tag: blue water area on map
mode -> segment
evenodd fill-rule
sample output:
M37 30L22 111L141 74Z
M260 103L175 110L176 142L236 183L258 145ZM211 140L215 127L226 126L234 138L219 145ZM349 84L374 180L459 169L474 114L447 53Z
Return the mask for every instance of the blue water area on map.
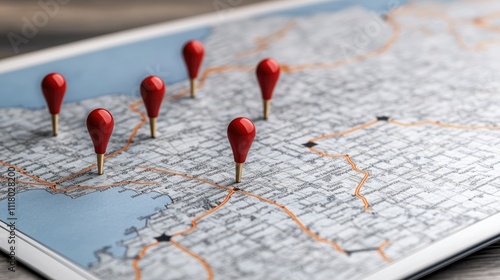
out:
M131 235L125 235L125 229L132 227L141 228L145 226L145 220L139 220L138 217L145 217L165 209L166 205L173 203L168 195L160 195L155 192L144 194L134 197L138 193L118 187L96 192L74 199L64 194L52 194L44 190L31 190L16 194L16 206L17 228L26 235L36 237L37 241L67 257L76 263L84 267L97 261L94 252L106 246L111 246L109 250L115 257L123 257L126 248L116 245L116 241L131 239ZM0 203L0 209L7 209L7 201L3 199ZM6 211L0 211L0 220L6 222Z
M153 74L161 77L167 83L171 83L186 79L187 75L181 55L181 50L184 43L191 39L203 40L210 32L210 28L206 27L180 33L170 34L165 36L114 47L42 64L6 73L0 75L0 107L13 107L40 108L46 105L40 87L41 81L45 75L51 72L61 73L67 79L67 89L64 102L73 102L117 93L138 96L140 84L143 78Z
M54 72L59 72L67 78L68 86L65 102L72 102L117 93L137 96L141 80L148 75L153 74L160 76L168 84L186 80L187 76L181 55L181 48L186 41L192 39L204 40L210 35L211 31L210 27L204 27L128 44L113 47L35 66L6 73L0 75L0 107L13 107L40 108L46 105L40 90L40 82L47 73ZM332 12L356 5L362 6L380 13L385 13L396 5L404 4L408 0L343 0L314 4L299 8L295 8L264 14L260 17L281 16L305 16L320 12Z

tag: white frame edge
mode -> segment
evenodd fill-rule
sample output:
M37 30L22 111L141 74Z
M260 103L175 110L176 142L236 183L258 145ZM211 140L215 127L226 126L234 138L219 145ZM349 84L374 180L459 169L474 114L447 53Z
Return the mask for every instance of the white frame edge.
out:
M11 244L15 245L16 262L20 261L34 270L47 277L53 279L64 279L87 280L99 280L95 276L53 251L15 229L15 244ZM1 221L0 222L0 248L9 256L10 246L7 241L11 234L8 225Z
M409 277L417 273L425 270L440 262L451 258L467 250L476 246L481 243L499 236L500 232L500 212L463 229L416 252L395 262L383 267L377 271L365 276L362 278L367 280L388 279L401 279Z

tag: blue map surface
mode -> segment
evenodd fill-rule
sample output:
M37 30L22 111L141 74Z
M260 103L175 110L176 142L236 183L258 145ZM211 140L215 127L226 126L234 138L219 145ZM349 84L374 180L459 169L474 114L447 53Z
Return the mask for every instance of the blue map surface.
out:
M117 187L96 192L74 199L64 194L52 194L44 190L32 190L16 194L17 205L16 214L18 218L16 226L25 234L29 236L35 236L39 242L59 253L66 256L70 256L73 261L84 267L97 261L94 253L97 248L108 247L107 251L116 256L122 256L125 252L125 248L116 244L117 241L127 239L126 229L134 227L139 228L144 227L146 219L138 219L165 209L166 205L173 203L170 197L153 192L137 196L136 192ZM7 221L8 216L7 211L0 211L0 217L1 221ZM0 209L7 209L7 202L4 198L0 203Z

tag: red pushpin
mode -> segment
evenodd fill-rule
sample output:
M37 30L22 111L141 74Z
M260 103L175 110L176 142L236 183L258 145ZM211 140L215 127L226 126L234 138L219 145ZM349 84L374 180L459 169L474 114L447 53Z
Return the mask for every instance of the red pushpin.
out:
M58 132L58 118L60 111L62 103L66 90L66 83L65 78L61 75L57 73L51 73L44 77L41 85L42 91L46 100L47 105L52 118L52 126L53 136L57 136Z
M151 137L156 139L156 127L157 119L159 112L165 93L165 87L164 83L160 77L154 76L150 76L145 78L141 84L141 95L146 108L147 113L150 120Z
M268 58L261 61L258 65L256 71L257 78L260 86L263 100L264 114L264 120L267 120L269 116L271 99L276 85L278 81L280 74L280 66L274 59Z
M227 131L228 138L233 152L234 160L236 164L236 182L241 182L241 180L243 165L246 160L247 155L254 139L256 134L256 130L254 125L252 121L244 117L240 117L233 120L229 125Z
M101 175L103 174L104 162L104 156L111 135L114 127L114 120L110 112L105 109L99 108L93 110L88 116L86 122L88 131L94 145L95 152L97 156L97 160L98 174Z
M205 53L204 47L202 43L196 40L191 40L186 43L183 48L183 55L190 79L191 93L191 97L195 99L196 93L196 81L201 64L204 56L204 51Z

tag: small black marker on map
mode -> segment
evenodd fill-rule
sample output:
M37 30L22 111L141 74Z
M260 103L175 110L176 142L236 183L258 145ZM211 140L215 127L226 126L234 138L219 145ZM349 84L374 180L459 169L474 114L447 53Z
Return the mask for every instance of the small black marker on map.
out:
M155 239L159 242L169 242L171 240L171 236L164 234L161 235L157 237L154 237L154 239Z
M311 148L319 144L315 143L316 142L308 142L304 144L302 144L302 145L308 148Z
M376 117L377 121L388 121L390 118L391 117L385 116L378 116Z

